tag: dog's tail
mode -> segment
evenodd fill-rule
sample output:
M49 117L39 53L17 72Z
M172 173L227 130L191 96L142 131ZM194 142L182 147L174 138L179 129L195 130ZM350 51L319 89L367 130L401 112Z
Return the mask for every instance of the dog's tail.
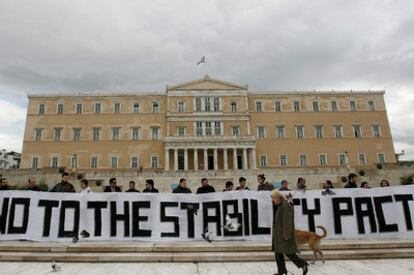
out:
M316 228L318 228L322 230L323 231L323 235L318 235L321 239L326 237L327 235L327 231L325 227L318 225L320 226L316 226Z

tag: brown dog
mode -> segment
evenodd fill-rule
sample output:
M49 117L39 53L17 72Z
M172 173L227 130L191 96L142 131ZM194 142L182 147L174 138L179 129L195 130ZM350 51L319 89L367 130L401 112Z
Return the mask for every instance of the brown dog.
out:
M316 226L316 228L318 228L322 230L323 231L323 235L319 235L313 232L308 231L296 230L295 229L296 241L298 245L301 245L308 244L309 248L313 251L314 257L314 259L312 263L314 264L318 258L318 254L320 255L323 263L325 263L322 251L320 249L320 241L327 236L327 230L322 226Z

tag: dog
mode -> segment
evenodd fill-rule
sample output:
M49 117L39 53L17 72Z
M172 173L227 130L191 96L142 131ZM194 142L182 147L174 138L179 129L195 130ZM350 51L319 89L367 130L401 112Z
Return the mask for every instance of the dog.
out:
M309 248L313 251L314 257L312 264L314 264L318 258L318 253L321 257L322 263L325 263L324 257L322 252L320 249L320 244L321 240L327 236L327 230L322 226L316 226L316 228L318 228L322 230L323 231L323 235L319 235L314 232L298 230L295 230L295 233L297 245L303 245L308 244Z

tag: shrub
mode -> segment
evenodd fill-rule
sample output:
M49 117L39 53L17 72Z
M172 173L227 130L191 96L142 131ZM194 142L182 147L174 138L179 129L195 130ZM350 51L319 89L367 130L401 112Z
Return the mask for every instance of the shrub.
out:
M405 175L401 177L400 176L400 181L402 185L406 185L411 183L409 182L414 178L414 174L409 174L411 175Z

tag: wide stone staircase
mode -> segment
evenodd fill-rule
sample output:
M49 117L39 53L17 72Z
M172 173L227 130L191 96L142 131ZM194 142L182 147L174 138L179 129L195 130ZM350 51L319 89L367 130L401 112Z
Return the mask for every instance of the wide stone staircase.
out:
M75 244L47 243L24 241L0 241L0 261L17 261L72 262L200 262L224 262L273 261L273 255L269 243L233 241L208 243L204 242L157 243L137 242L79 242ZM384 240L370 240L322 241L322 249L326 260L371 259L398 258L414 258L414 240L382 239ZM306 246L301 248L301 256L308 260L313 258L313 254Z

